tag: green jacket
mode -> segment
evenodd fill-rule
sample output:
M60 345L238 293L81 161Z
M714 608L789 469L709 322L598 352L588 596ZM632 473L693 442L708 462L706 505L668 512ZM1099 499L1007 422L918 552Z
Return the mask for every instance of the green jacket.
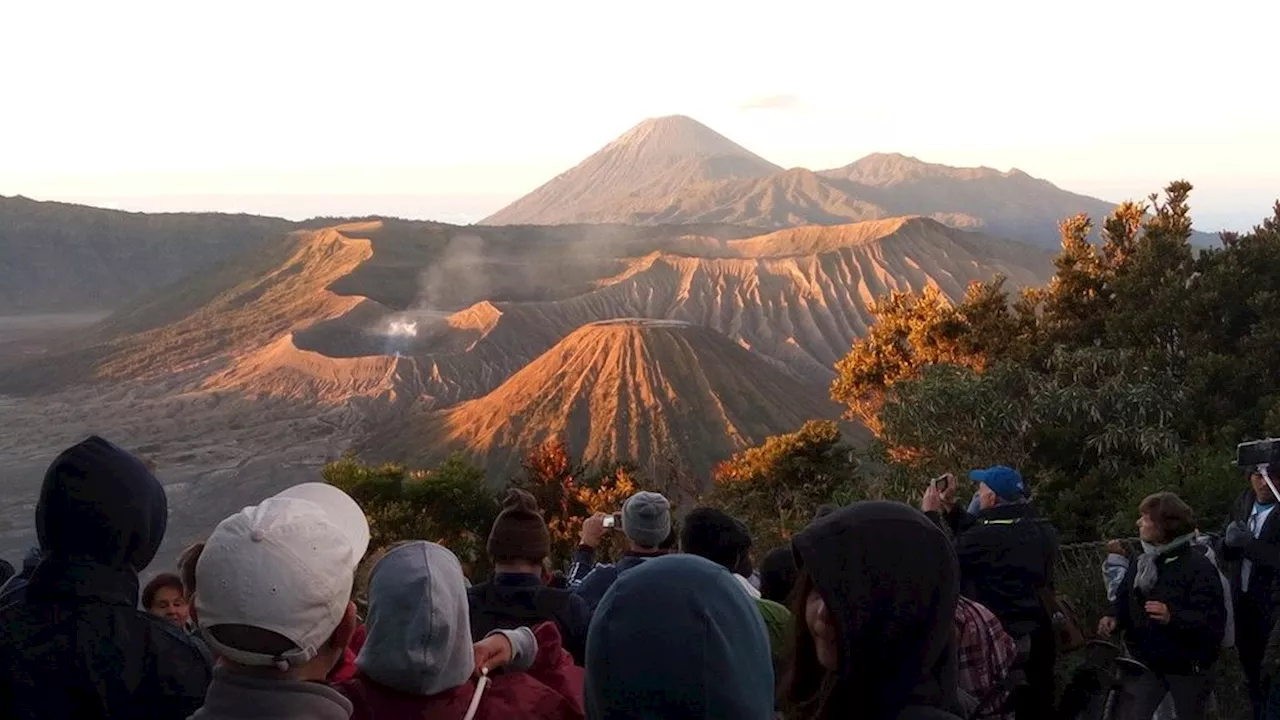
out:
M773 601L757 597L756 601L767 631L775 669L779 667L784 657L785 650L790 640L792 615L784 605Z

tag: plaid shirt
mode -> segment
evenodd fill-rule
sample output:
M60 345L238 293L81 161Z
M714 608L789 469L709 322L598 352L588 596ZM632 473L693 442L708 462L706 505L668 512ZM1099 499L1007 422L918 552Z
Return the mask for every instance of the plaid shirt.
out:
M955 619L959 661L958 686L979 701L985 699L989 691L1005 678L1015 662L1017 650L1015 641L1003 628L997 617L984 606L961 596L956 608ZM1011 719L1013 714L999 714L994 711L1002 707L1008 699L1007 691L1002 697L994 699L986 704L986 709L980 717Z

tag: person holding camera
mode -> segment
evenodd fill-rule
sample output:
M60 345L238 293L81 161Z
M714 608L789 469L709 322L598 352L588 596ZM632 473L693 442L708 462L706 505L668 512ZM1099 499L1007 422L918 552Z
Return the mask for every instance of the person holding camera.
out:
M1053 598L1053 572L1059 550L1058 531L1036 513L1020 473L1006 465L971 471L970 478L978 486L968 509L956 506L956 482L950 474L931 480L920 507L937 523L952 532L961 575L961 594L987 607L999 619L1005 631L1017 641L1028 684L1015 692L1014 705L1018 719L1052 717L1055 696L1054 673L1057 640L1046 598Z
M1148 496L1139 506L1138 526L1144 552L1129 566L1117 592L1109 614L1099 621L1098 635L1105 638L1123 630L1132 656L1151 671L1127 683L1120 699L1121 717L1136 720L1150 720L1166 697L1170 696L1178 720L1197 720L1204 717L1211 688L1210 671L1219 654L1226 628L1227 610L1220 577L1214 564L1194 547L1196 527L1192 509L1176 495L1165 492Z
M1280 439L1241 444L1238 450L1237 464L1247 473L1249 484L1231 508L1229 522L1223 535L1224 555L1235 611L1236 642L1256 720L1263 717L1268 690L1263 661L1268 639L1280 616L1280 515L1275 512L1277 498L1274 481L1280 470Z
M667 550L663 547L672 535L672 520L669 501L659 493L642 491L633 495L624 503L620 519L621 529L627 540L628 546L623 558L616 564L594 564L594 551L606 532L615 525L617 516L598 514L584 522L582 541L570 572L570 590L583 599L593 613L602 598L619 575L649 559L667 554ZM581 567L592 564L591 570L580 576Z

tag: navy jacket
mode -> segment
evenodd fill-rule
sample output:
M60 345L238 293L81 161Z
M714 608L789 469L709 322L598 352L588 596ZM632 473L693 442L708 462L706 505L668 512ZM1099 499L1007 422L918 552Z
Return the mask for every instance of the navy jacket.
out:
M498 573L488 582L473 586L467 590L473 641L479 641L496 629L513 629L517 627L532 627L544 621L555 622L560 632L564 647L579 666L585 665L585 645L592 612L581 597L566 590L544 586L539 576L528 574Z
M622 573L632 569L657 556L644 555L632 553L628 553L616 564L595 564L576 585L570 579L572 592L584 600L590 612L594 612L606 593ZM576 557L574 567L578 566Z

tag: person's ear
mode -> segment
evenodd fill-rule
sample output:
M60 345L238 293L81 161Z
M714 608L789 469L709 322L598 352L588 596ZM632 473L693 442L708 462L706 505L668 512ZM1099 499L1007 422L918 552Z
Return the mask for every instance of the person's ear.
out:
M342 619L330 638L329 643L330 647L346 649L350 643L355 634L359 622L355 604L349 601Z

